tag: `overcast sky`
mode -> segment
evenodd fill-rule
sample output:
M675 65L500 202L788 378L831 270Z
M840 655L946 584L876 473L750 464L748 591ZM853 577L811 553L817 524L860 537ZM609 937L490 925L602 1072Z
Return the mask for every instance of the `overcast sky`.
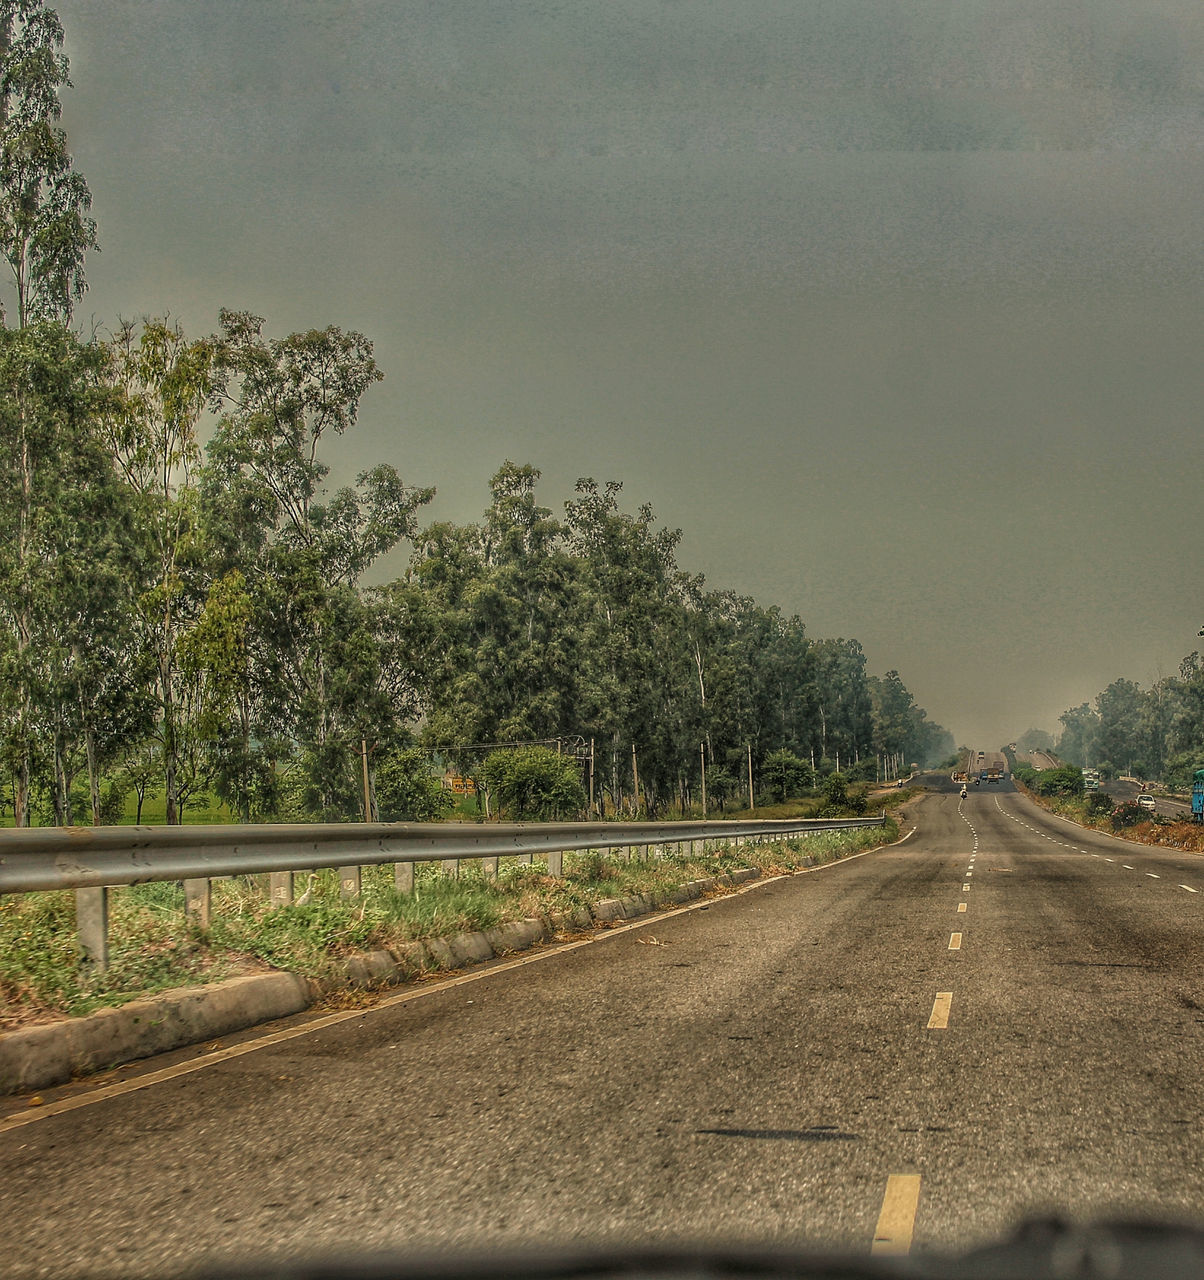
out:
M680 562L712 583L800 614L813 636L856 636L877 673L896 666L922 705L965 744L995 747L1033 725L1056 730L1058 714L1123 674L1147 685L1200 643L1204 376L1204 7L1196 0L336 0L59 0L74 77L64 116L76 162L92 188L103 252L90 258L82 323L170 311L192 333L212 331L222 305L261 313L274 334L333 323L367 333L385 373L334 460L339 478L386 459L411 483L438 486L431 518L473 520L487 504L487 480L506 457L542 468L541 499L558 509L579 476L622 480L631 507L648 500L664 523L684 529Z

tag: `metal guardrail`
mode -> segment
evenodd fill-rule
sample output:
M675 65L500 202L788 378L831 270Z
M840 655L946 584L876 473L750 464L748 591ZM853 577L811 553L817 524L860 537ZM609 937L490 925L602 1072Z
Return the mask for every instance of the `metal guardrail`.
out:
M107 963L108 888L157 881L184 881L187 914L203 927L209 926L212 878L269 872L271 902L283 906L294 901L293 873L326 867L338 869L343 898L359 896L361 866L394 863L394 883L399 892L413 891L415 862L442 861L456 868L461 860L484 859L487 873L496 875L499 857L547 855L549 875L562 875L564 851L660 847L687 843L776 839L817 831L883 825L886 814L871 818L619 823L469 824L295 824L38 828L0 830L0 895L75 888L78 932L83 953L101 968Z

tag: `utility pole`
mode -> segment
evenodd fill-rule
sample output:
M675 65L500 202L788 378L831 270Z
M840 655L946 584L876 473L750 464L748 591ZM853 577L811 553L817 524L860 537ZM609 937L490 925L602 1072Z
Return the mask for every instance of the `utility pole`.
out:
M748 783L749 805L750 812L755 810L755 805L753 779L753 767L752 760L751 743L747 743L748 758Z
M589 768L589 809L591 820L594 816L595 792L594 772L595 760L595 740L591 736L590 745Z
M706 774L705 747L705 742L700 744L701 776L701 792L702 816L705 821L707 813Z
M636 751L635 745L633 742L632 749L633 784L635 812L638 817L640 805L640 795Z

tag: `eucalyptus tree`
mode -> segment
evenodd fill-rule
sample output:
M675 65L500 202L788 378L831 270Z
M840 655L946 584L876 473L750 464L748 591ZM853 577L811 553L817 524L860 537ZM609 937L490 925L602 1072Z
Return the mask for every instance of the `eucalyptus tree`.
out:
M1163 754L1151 740L1148 708L1152 694L1143 690L1133 681L1121 678L1114 681L1097 695L1094 706L1098 717L1094 763L1107 762L1127 771L1131 764L1141 776L1154 773L1153 762Z
M891 759L897 764L918 749L915 700L896 670L890 670L882 677L868 677L872 714L872 733L871 744L876 752Z
M60 323L40 322L19 330L0 330L0 604L4 755L12 774L15 824L27 825L34 772L40 767L52 774L56 813L61 819L69 750L87 723L94 723L105 690L87 691L108 639L121 633L124 538L124 495L95 426L108 402L103 380L105 353L95 344L83 344Z
M651 505L642 504L633 516L619 509L620 482L609 482L601 489L591 478L577 481L577 497L564 504L567 549L581 564L581 586L577 623L581 640L581 723L584 730L603 739L609 760L604 774L613 802L619 803L625 778L631 776L633 800L637 770L631 763L631 751L644 755L648 765L638 780L653 801L675 783L680 760L667 746L673 711L666 698L693 681L685 621L685 591L675 555L681 532L657 526Z
M208 584L199 531L197 472L202 458L197 427L212 389L215 350L208 339L189 340L178 325L163 319L147 319L140 325L125 321L110 342L113 384L119 396L113 410L103 420L112 457L137 503L141 544L146 558L145 581L136 601L144 651L153 656L156 735L159 742L168 824L181 822L183 801L197 786L202 757L197 743L196 698L181 667L181 647L200 610Z
M61 51L65 34L56 13L38 0L0 0L0 252L9 266L16 297L17 328L42 318L70 322L73 306L85 291L84 260L87 251L97 246L96 224L89 216L91 196L85 179L74 169L65 133L58 125L61 115L60 90L70 86L68 61Z
M210 404L220 418L207 448L208 492L226 495L238 519L239 562L255 602L258 733L298 744L306 802L326 816L345 813L353 801L360 740L391 732L396 718L382 670L377 604L361 595L361 576L380 555L416 532L416 511L432 498L434 490L406 486L393 466L382 464L360 474L355 484L326 495L329 466L321 454L323 446L355 424L362 395L381 377L367 337L332 326L276 339L265 337L260 316L223 310L214 343L216 372Z
M578 640L571 616L577 585L575 568L562 543L562 527L534 497L539 470L507 461L490 480L491 504L480 527L482 575L471 598L478 664L490 688L486 695L493 711L490 737L520 740L553 737L571 724L574 716Z
M872 707L866 672L866 659L860 644L856 640L839 638L817 640L815 648L816 663L814 669L816 711L818 718L818 742L821 758L839 758L841 763L855 762L863 751L869 748L872 735Z
M1097 743L1099 724L1098 713L1087 703L1082 703L1077 707L1069 709L1059 717L1063 729L1058 741L1057 754L1074 765L1085 767L1098 760Z
M427 742L450 752L465 768L478 758L465 748L478 743L553 738L575 724L578 650L574 613L578 592L577 566L564 548L561 526L536 499L537 469L506 461L490 481L491 503L480 522L460 527L438 523L420 533L405 581L392 584L385 592L398 635L405 637L421 694Z

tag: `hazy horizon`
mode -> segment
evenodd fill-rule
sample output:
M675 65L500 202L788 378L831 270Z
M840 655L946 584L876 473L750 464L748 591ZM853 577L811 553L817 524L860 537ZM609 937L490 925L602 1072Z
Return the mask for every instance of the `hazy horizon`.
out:
M59 2L73 69L63 117L77 165L91 186L102 251L90 258L81 325L169 311L191 334L213 330L222 305L265 315L272 334L335 323L367 334L387 379L365 397L358 426L337 449L337 481L380 459L396 463L409 483L438 486L430 519L475 520L488 501L488 479L506 457L540 467L542 502L557 511L579 476L622 480L627 504L651 503L662 523L683 529L680 563L709 581L801 615L810 635L858 638L875 673L895 666L921 705L963 744L993 748L1087 700L1120 675L1147 685L1197 646L1204 605L1176 583L1196 557L1204 256L1204 11L1177 0L965 3L821 3L618 0L603 7L566 3L183 3Z

